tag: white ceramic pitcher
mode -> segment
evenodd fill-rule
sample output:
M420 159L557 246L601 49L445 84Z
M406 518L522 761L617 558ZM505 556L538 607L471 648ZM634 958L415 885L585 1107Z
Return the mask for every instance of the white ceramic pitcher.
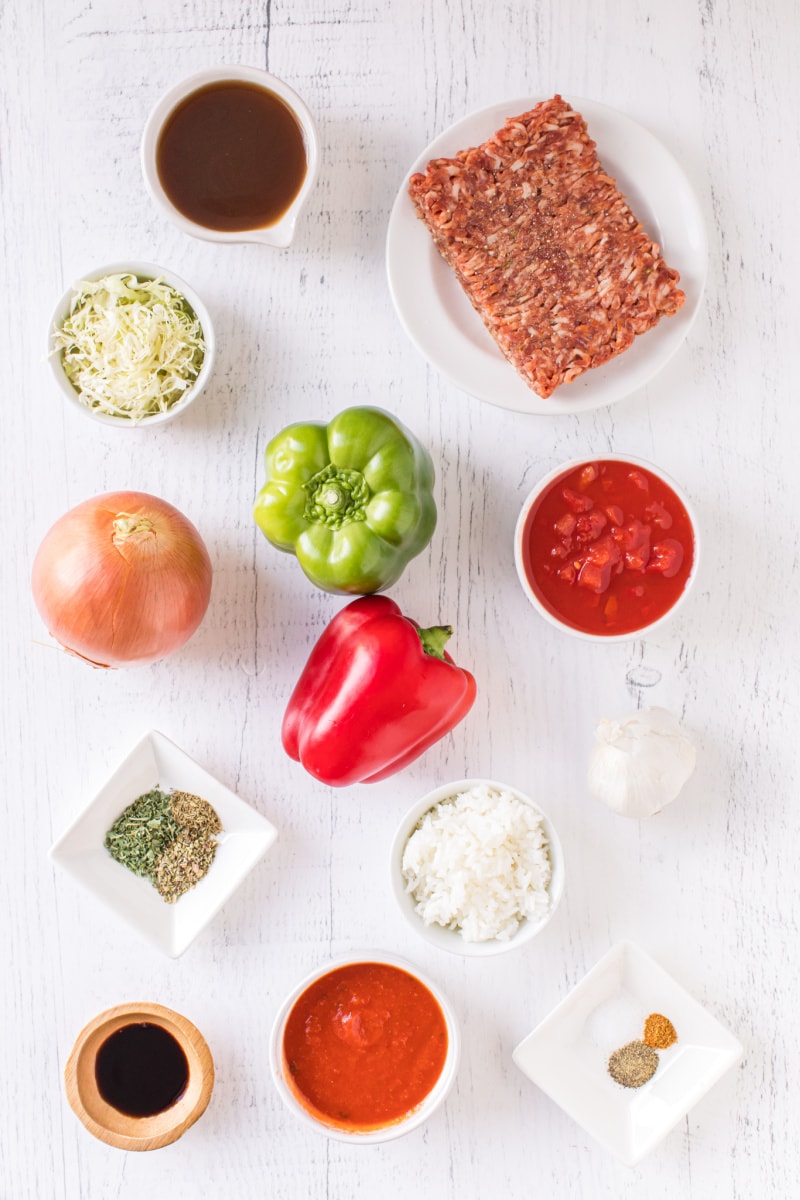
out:
M282 80L258 68L239 66L221 66L200 71L185 79L162 96L150 114L144 129L141 146L142 169L147 187L158 206L176 225L191 235L208 241L233 243L254 242L285 249L292 241L298 216L316 180L319 160L319 137L309 110L299 96ZM291 111L302 131L307 163L305 178L297 194L288 208L276 222L266 227L232 231L216 230L193 221L176 208L162 186L156 166L156 153L161 131L172 112L187 96L208 85L227 81L241 81L265 88L279 98Z

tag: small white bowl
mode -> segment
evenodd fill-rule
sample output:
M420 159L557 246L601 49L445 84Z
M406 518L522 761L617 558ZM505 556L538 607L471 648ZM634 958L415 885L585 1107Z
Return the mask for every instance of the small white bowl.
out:
M453 1007L432 980L403 958L382 951L354 953L338 958L310 973L292 991L281 1006L273 1024L270 1040L270 1066L274 1082L283 1103L305 1125L334 1139L353 1145L369 1145L397 1139L424 1124L445 1100L455 1080L460 1058L460 1029ZM350 1131L328 1124L308 1111L300 1102L286 1080L286 1065L283 1052L284 1029L294 1004L310 985L320 978L340 968L355 963L379 963L395 967L411 975L429 990L441 1008L448 1034L448 1047L443 1069L436 1083L420 1105L402 1119L377 1129L366 1131Z
M198 397L207 385L213 369L216 348L214 328L207 308L195 291L177 275L154 264L143 262L119 262L95 269L85 274L65 292L56 306L48 329L47 356L56 382L66 399L80 412L101 423L119 428L143 428L168 423L184 412ZM184 297L200 321L205 344L203 363L196 379L181 398L166 411L148 416L138 421L102 413L83 403L78 393L63 370L63 350L54 350L54 335L69 315L71 304L81 281L93 282L119 273L131 273L141 280L161 279Z
M527 497L520 512L514 533L514 551L516 570L525 595L536 610L548 623L562 631L585 641L605 644L635 640L653 631L671 619L686 600L697 576L700 554L699 526L691 504L680 486L663 470L649 462L627 454L603 453L593 457L583 456L560 465L542 478ZM556 481L581 466L604 461L624 462L648 471L672 489L686 510L694 534L692 567L682 592L670 608L659 618L630 632L609 635L588 632L577 628L562 620L545 606L526 575L524 564L524 549L529 517L545 491Z
M588 1133L624 1163L632 1167L651 1151L703 1096L743 1056L741 1043L662 968L633 942L623 941L614 946L512 1053L515 1064ZM640 1088L626 1088L614 1082L607 1071L608 1057L619 1047L643 1037L644 1020L650 1013L660 1013L672 1022L678 1039L670 1048L658 1051L659 1065L653 1077Z
M499 782L485 779L466 779L443 785L422 798L406 813L397 830L391 848L390 871L392 888L402 913L418 934L437 948L459 955L471 957L490 957L516 949L529 943L552 919L563 895L565 873L562 848L554 826L538 804L518 789ZM402 868L402 859L407 842L424 815L437 804L478 786L510 792L520 800L531 806L542 819L543 828L548 842L552 876L549 884L550 906L540 921L523 920L515 934L507 940L495 939L479 942L465 941L460 932L435 924L426 924L416 911L413 898L408 891Z
M151 731L139 742L92 801L50 849L50 859L70 874L97 900L158 949L171 957L178 957L204 929L278 837L276 828L159 732ZM208 801L218 814L224 831L219 835L216 856L206 876L173 904L166 903L148 880L138 876L112 858L104 844L107 830L132 801L156 787L188 791Z
M316 181L319 165L319 138L314 121L306 105L293 89L280 79L261 69L242 66L220 66L200 71L181 81L162 96L150 114L145 126L141 146L141 162L146 185L157 206L185 233L204 240L225 243L256 242L279 248L288 248L293 238L297 219ZM208 85L227 81L240 81L262 87L279 98L293 114L303 134L307 164L306 174L301 187L288 209L279 220L270 226L240 231L215 230L194 222L175 207L162 186L157 169L157 149L162 129L175 108L192 93Z

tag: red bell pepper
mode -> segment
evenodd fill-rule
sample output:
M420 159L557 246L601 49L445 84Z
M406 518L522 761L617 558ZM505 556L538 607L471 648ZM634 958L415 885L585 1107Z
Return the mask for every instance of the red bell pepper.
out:
M282 741L286 752L316 778L334 787L381 780L404 768L447 733L468 713L476 696L476 681L469 672L456 666L442 646L453 630L448 626L423 629L402 614L397 604L384 595L363 597L347 605L331 621L316 644L289 701L282 727Z

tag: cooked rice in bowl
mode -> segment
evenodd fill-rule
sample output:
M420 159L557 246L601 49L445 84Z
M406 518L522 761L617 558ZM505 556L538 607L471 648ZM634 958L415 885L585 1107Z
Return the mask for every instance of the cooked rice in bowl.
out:
M465 942L510 941L526 919L536 925L544 921L551 908L552 850L544 826L544 817L533 805L508 789L486 783L480 783L440 800L423 814L404 846L401 866L406 888L423 923L459 932Z

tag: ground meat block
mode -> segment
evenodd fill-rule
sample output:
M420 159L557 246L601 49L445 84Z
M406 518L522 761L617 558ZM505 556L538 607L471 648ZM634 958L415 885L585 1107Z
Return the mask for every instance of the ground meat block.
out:
M684 302L677 271L669 268L601 164L583 119L559 95L510 120L482 146L430 162L425 172L412 175L408 192L437 246L505 356L539 397L548 398L556 388L621 353L663 316L674 314Z

